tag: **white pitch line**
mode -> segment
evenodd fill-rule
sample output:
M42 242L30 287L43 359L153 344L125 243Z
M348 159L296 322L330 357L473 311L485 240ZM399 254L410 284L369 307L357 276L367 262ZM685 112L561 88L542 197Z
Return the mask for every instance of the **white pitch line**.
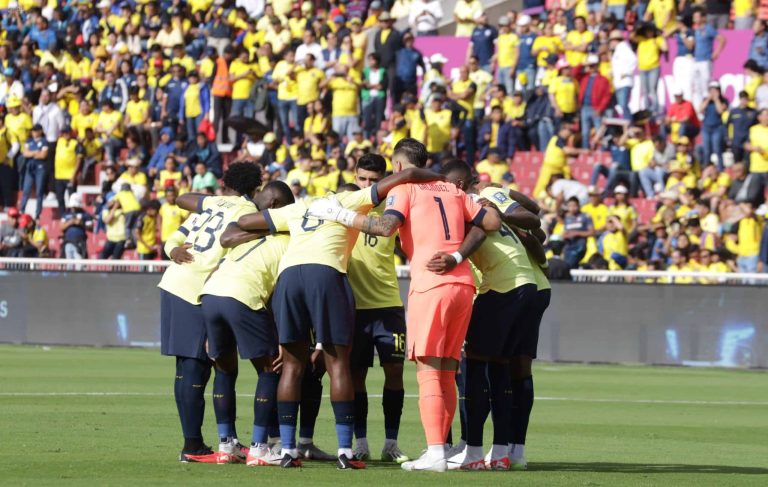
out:
M535 398L536 401L576 402L597 403L636 404L684 405L723 406L768 406L768 401L721 401L687 400L641 399L581 398L540 396ZM108 392L0 392L0 397L169 397L171 393L135 392ZM382 398L382 394L369 394L368 398ZM407 394L404 398L416 399L419 395ZM251 394L238 394L238 397L248 398L254 396ZM324 395L326 399L331 396Z

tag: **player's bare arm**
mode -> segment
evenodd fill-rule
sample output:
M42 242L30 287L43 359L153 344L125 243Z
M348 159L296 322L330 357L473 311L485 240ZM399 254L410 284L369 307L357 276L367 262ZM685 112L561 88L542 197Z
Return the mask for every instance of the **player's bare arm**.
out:
M391 190L400 185L410 183L414 184L445 180L444 176L428 169L412 167L386 177L377 183L376 187L379 200L385 199Z
M543 265L547 263L546 251L538 238L530 232L524 231L518 228L513 228L513 231L515 231L524 247L528 250L531 256L539 265Z
M540 218L534 213L530 211L523 206L518 206L505 212L501 212L493 202L485 198L481 198L479 202L485 209L493 209L498 211L503 222L509 225L517 227L526 230L531 230L540 228L541 224Z
M220 243L223 248L233 248L237 246L263 237L269 233L266 231L249 231L241 229L235 221L229 224L220 238Z
M461 255L462 260L467 258L475 252L482 244L485 240L487 236L486 232L480 228L472 225L465 237L457 252ZM441 252L437 252L427 264L427 270L441 275L449 272L459 264L454 255Z
M242 230L248 231L269 230L270 226L264 211L261 212L251 213L240 217L237 222L237 226Z
M200 193L186 193L182 195L177 197L176 202L177 206L187 211L195 213L199 212L199 206L202 200L209 195L204 194Z

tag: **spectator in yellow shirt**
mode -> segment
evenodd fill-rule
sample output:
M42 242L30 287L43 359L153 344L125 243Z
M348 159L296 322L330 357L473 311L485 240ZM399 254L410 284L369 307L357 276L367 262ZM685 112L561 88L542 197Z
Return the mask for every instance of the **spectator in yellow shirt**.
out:
M752 126L749 131L749 140L745 147L750 153L749 173L759 173L763 174L768 173L768 108L762 108L758 114L758 124Z
M629 253L627 236L623 226L618 217L614 216L609 216L606 222L605 231L600 238L597 245L603 257L608 261L610 270L618 270L623 269L627 266Z
M594 228L596 232L601 233L606 226L606 224L609 214L609 208L603 203L602 192L595 186L591 186L588 188L589 194L589 202L582 206L582 212L588 215L592 218Z
M253 118L255 108L251 97L251 91L253 86L256 81L258 73L258 66L250 63L250 54L245 48L241 48L236 59L229 65L229 80L232 84L232 104L230 116L243 116L247 118Z
M570 31L566 36L564 44L566 61L573 67L581 65L585 62L589 48L594 39L594 34L586 28L586 21L584 17L579 16L574 19L574 24L575 30Z
M499 150L500 149L494 148L488 150L487 159L484 160L478 163L475 169L479 175L485 174L489 176L491 183L503 185L510 179L509 174L509 168L505 160L501 158Z
M575 116L578 108L579 85L572 75L572 66L565 61L558 63L559 76L552 82L549 88L550 101L555 112L555 116L560 122L571 123L575 120Z
M660 61L662 53L666 56L668 50L666 42L660 31L653 24L645 24L632 36L632 40L637 43L637 48L638 66L640 73L641 88L645 102L645 107L655 113L659 111L658 102L657 91L660 74Z
M758 268L760 245L763 232L764 222L764 218L756 216L754 207L751 202L740 202L739 206L744 216L738 221L737 226L734 232L737 236L737 244L736 248L738 271L744 273L753 273L757 272Z
M476 25L476 20L483 11L482 3L478 0L458 0L455 5L453 13L453 17L456 23L456 28L455 37L470 37Z
M161 243L164 247L165 243L182 224L188 216L187 212L176 205L176 200L178 193L175 187L168 187L165 193L165 201L161 206L159 210L159 214L161 221L160 230ZM169 260L168 256L163 252L163 260Z
M354 70L350 70L347 66L339 64L335 68L333 77L324 81L320 87L327 87L332 93L332 129L341 137L346 137L351 138L355 131L359 129L359 94L361 82L360 78Z
M506 89L508 94L514 90L514 80L513 76L519 56L519 38L510 25L510 21L508 16L501 16L498 21L499 31L498 37L496 41L497 51L493 59L498 68L497 73L497 83L502 84Z
M577 149L568 145L573 134L573 128L571 124L567 123L562 123L557 134L552 137L549 141L545 151L541 169L534 190L534 195L537 197L546 189L552 176L556 174L560 174L564 175L566 179L570 178L570 168L568 164L568 158L577 156L582 153L582 149Z

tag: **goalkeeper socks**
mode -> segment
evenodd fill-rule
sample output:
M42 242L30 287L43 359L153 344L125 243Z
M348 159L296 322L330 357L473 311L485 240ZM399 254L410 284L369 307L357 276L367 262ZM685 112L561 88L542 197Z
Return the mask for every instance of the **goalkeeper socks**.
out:
M382 403L384 418L385 438L389 440L397 440L399 432L400 423L404 404L404 389L395 390L384 388L383 391Z
M419 410L421 419L425 432L427 443L429 446L438 445L444 445L446 434L444 429L445 417L445 409L443 393L440 382L440 370L423 370L417 372L417 379L419 386Z
M279 380L279 375L274 372L259 372L258 377L254 400L254 423L252 435L252 442L256 444L267 442L268 430L272 414L276 407L277 388Z
M442 437L446 438L451 428L457 406L457 393L455 383L455 378L456 372L452 370L440 370L440 382L444 400L444 411L443 432Z
M465 399L467 418L467 444L470 446L482 446L483 442L483 428L489 412L490 406L488 392L488 383L486 375L487 366L487 362L471 359L466 359L466 394Z
M235 427L234 425L236 417L236 400L235 385L238 373L237 370L230 372L226 372L216 368L213 384L213 405L216 418L218 434L221 442L226 442L228 439L236 437Z
M321 378L315 377L311 370L307 370L304 374L302 379L301 404L300 429L300 437L305 438L313 438L316 421L319 414L322 398L323 387Z
M184 359L180 357L176 357L176 368L174 384L174 396L178 412L179 418L182 418L184 414L183 410L182 393L183 369L182 364Z
M299 401L278 401L277 406L280 435L283 451L290 453L292 457L296 458L295 449L296 451L296 428L299 405Z
M331 401L332 407L334 413L339 452L339 455L344 454L351 459L352 457L352 445L355 420L355 401Z
M511 418L511 398L508 393L510 386L509 365L490 362L488 365L488 378L490 393L490 402L493 424L493 445L507 445L510 435L509 431Z
M355 418L354 427L354 436L359 439L367 437L368 398L367 391L355 392L354 403L354 414Z
M525 443L529 420L533 405L534 399L534 392L533 379L532 376L519 380L512 380L511 386L512 396L512 415L511 422L510 439L509 443L520 445L524 445Z
M181 406L181 421L184 438L192 440L199 439L202 445L202 426L205 409L205 400L204 396L205 388L210 377L210 364L206 361L193 358L181 358L181 383L178 389L179 399Z

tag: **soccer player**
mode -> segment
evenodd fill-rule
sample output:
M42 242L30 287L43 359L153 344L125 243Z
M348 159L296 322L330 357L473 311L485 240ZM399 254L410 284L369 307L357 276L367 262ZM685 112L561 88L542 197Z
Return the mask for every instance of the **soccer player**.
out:
M463 342L469 322L474 290L474 280L468 263L458 249L467 234L465 225L470 222L488 232L500 230L501 224L498 212L487 211L453 184L442 182L408 184L395 188L388 196L383 216L365 216L343 208L338 209L319 201L310 209L310 214L334 220L371 235L391 237L399 228L403 249L410 259L412 276L407 313L407 357L417 362L417 378L419 385L419 407L428 445L427 452L416 460L403 463L402 468L409 471L424 470L446 472L445 440L455 412L457 400L454 382ZM397 143L391 161L396 173L412 167L425 167L428 156L425 146L414 139L406 138ZM446 262L446 272L439 274L428 270L427 264L435 256ZM471 248L477 248L485 236L479 231L480 238L474 240Z
M249 200L261 183L261 170L257 165L245 162L232 164L223 179L225 186L222 196L184 195L178 198L179 207L196 210L200 214L190 216L185 222L167 241L164 249L173 261L164 274L158 287L161 289L161 351L163 355L176 357L176 377L174 391L185 443L179 461L211 463L226 462L243 456L234 433L235 410L234 389L236 374L217 373L214 382L214 403L220 440L220 453L215 453L204 443L201 429L205 409L204 390L210 376L210 362L205 350L206 332L200 301L200 296L205 280L216 267L225 253L218 240L228 224L243 214L255 211L255 205Z
M405 353L405 313L401 298L394 261L395 235L387 237L359 234L350 258L349 269L349 279L355 300L356 312L355 330L351 355L352 373L355 390L355 426L356 448L354 454L356 459L365 460L371 458L367 437L368 398L365 381L369 369L374 364L374 346L378 352L379 360L384 371L385 379L382 395L382 402L384 417L385 441L381 456L382 461L401 463L410 460L398 447L397 440L404 401L403 368ZM368 188L382 179L386 171L386 160L378 157L362 157L355 168L356 185L347 185L351 188ZM382 215L385 205L380 205L369 211L370 215Z
M503 223L499 231L489 233L485 241L469 258L481 274L479 293L474 303L465 346L465 366L463 380L467 446L460 452L448 459L448 469L481 470L487 469L482 449L483 427L489 411L493 412L494 438L488 468L495 470L509 470L508 450L510 414L512 403L510 395L509 363L521 334L521 318L531 305L536 293L535 277L524 246L517 235L518 228L533 229L541 227L539 218L512 200L506 190L488 186L478 194L488 202L488 207L495 206L502 214ZM473 179L471 168L462 161L455 160L446 164L442 171L448 182L452 182L462 189L469 190Z
M352 444L354 417L354 390L351 377L349 357L354 329L354 301L346 274L350 254L358 233L349 230L343 225L310 216L307 201L299 201L290 206L242 216L237 225L244 230L290 231L291 240L280 266L278 279L273 298L273 309L283 356L283 365L278 391L278 416L282 446L282 468L300 467L295 436L298 410L301 397L301 382L309 356L310 333L314 332L315 340L322 345L325 364L331 380L331 401L336 421L336 428L339 445L337 464L338 469L365 469L365 463L353 459ZM375 206L397 185L409 182L433 181L441 177L430 171L414 169L386 178L377 184L363 190L336 195L338 202L351 209L366 212Z
M242 359L250 360L257 372L258 378L254 401L254 419L251 446L245 463L250 466L278 465L281 458L267 447L267 435L271 415L276 407L277 386L279 377L272 364L278 358L278 343L276 329L271 314L266 307L276 281L279 262L288 246L289 236L285 234L262 236L237 230L233 224L220 237L222 247L233 247L206 282L201 291L201 303L208 341L208 355L213 359L217 373L233 374L237 372L237 354L238 350ZM260 209L273 209L285 206L294 202L294 197L289 187L284 182L270 182L253 200ZM231 395L230 400L237 400Z

